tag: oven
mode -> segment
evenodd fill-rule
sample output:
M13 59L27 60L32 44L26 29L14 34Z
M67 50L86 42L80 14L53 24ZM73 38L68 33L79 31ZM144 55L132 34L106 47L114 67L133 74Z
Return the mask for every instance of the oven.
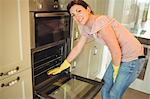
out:
M57 12L30 12L30 17L31 21L30 19L31 27L32 27L31 30L31 47L32 49L40 47L45 46L51 43L60 41L61 40L66 40L64 39L70 40L70 17L68 13L69 12L64 11L61 11Z
M76 75L72 74L69 69L69 68L60 73L56 75L47 75L47 72L51 69L55 68L61 65L62 61L63 62L67 55L69 51L67 48L65 40L58 43L53 43L49 46L42 48L36 49L32 49L32 65L33 83L33 93L34 99L85 99L83 98L91 99L99 92L103 84L103 82L101 82L93 80Z
M57 67L61 65L62 63L66 58L71 49L71 18L66 9L66 5L68 1L69 0L30 0L30 15L31 43L31 55L32 69L33 91L33 99L82 99L87 98L89 99L94 97L100 90L103 84L103 82L101 82L75 75L71 73L69 68L56 75L47 75L48 71Z

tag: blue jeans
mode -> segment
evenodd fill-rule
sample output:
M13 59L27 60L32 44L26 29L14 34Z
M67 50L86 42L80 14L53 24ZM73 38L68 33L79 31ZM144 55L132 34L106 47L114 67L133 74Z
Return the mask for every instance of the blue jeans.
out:
M108 68L107 69L103 78L104 82L104 84L102 88L101 93L102 99L122 99L122 97L124 93L131 83L137 78L140 73L141 70L143 66L144 60L144 58L140 58L142 59L138 59L128 62L121 62L119 71L115 82L113 82L113 70L112 63L110 63Z

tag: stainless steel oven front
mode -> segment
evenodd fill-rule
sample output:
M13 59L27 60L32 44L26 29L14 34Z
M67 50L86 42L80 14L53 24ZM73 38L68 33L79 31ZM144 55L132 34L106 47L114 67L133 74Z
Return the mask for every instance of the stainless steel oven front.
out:
M51 43L66 39L69 39L70 37L70 17L68 13L69 12L58 11L60 12L32 12L30 13L31 33L31 47L32 49L35 48L47 45Z

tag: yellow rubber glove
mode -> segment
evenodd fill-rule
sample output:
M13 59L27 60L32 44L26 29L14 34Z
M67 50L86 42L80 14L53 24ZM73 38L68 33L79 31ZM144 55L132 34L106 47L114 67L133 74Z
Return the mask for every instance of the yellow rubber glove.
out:
M48 75L52 74L53 75L57 74L71 66L71 64L66 60L60 65L61 66L48 71L47 73Z
M113 73L113 82L115 82L117 76L119 71L120 66L117 66L113 65L114 72Z

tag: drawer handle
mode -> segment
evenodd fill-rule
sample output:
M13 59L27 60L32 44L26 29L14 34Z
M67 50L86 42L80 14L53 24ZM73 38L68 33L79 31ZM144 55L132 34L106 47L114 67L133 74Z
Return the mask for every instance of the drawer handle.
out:
M98 51L97 47L95 45L94 48L93 55L97 55Z
M3 83L2 82L1 87L8 87L13 85L17 83L20 79L20 77L17 77L16 79L5 84Z
M74 41L78 39L79 37L79 32L75 31L77 32L75 32Z
M12 75L15 73L19 70L19 69L18 65L14 70L10 70L10 71L4 73L0 73L0 76L6 76L9 75L7 76Z

